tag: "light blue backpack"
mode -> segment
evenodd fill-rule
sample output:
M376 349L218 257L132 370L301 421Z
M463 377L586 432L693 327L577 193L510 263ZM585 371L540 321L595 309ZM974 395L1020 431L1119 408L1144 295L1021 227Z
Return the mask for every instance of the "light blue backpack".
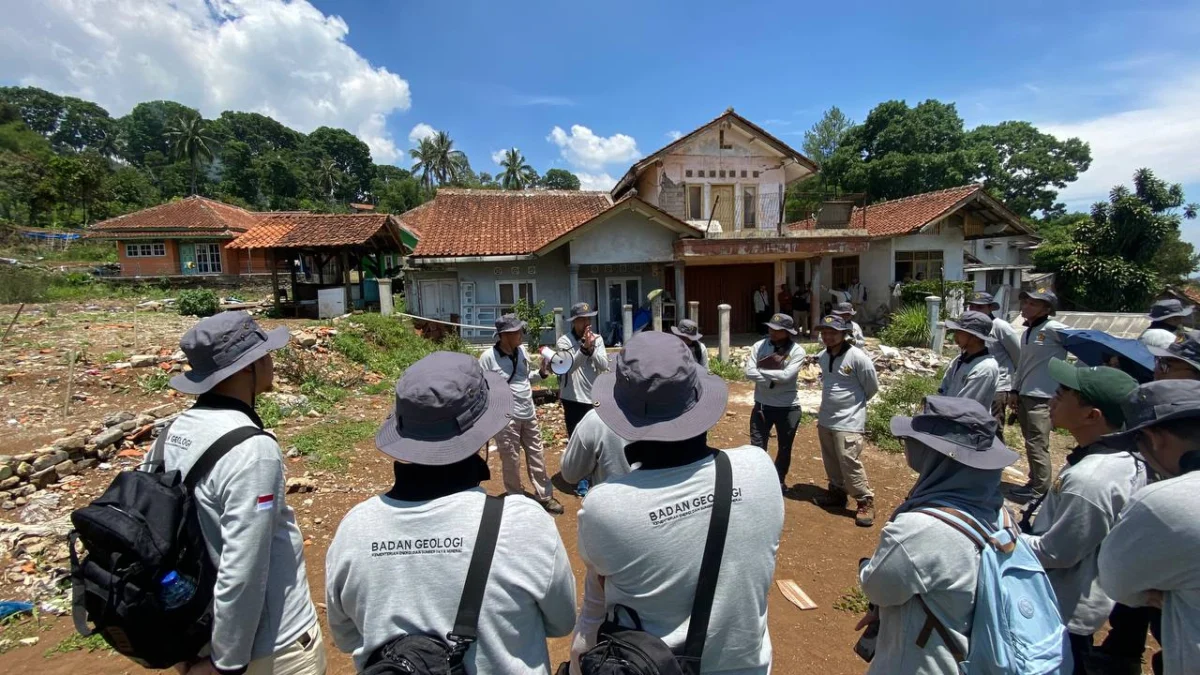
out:
M950 506L938 504L916 510L945 522L969 538L981 552L975 599L974 615L969 637L969 654L963 654L942 623L934 615L921 597L917 596L927 616L926 623L916 642L922 649L935 630L958 662L962 675L1071 675L1073 668L1068 632L1060 615L1056 598L1044 569L1026 542L1020 539L1012 517L1006 508L1002 510L1004 525L994 533L971 516Z

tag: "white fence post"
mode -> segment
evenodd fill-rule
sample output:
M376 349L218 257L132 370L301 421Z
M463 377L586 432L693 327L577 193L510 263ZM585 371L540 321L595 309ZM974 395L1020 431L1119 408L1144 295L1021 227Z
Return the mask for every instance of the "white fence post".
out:
M388 278L377 278L380 301L380 312L382 316L390 316L394 313L394 309L392 289L392 279Z
M627 344L633 335L633 308L632 304L624 304L622 308L623 337L622 344Z
M730 316L731 306L728 304L718 304L718 311L719 335L719 358L723 363L728 363L730 355Z
M663 304L662 295L658 294L651 303L652 313L652 327L655 332L662 332L662 322Z
M699 325L699 301L687 301L687 318Z
M560 307L553 308L555 339L556 341L563 336L565 331L563 318L564 310ZM540 335L536 339L540 341Z
M937 296L928 296L924 299L927 305L927 317L929 329L931 337L931 343L930 347L936 352L940 353L941 349L941 340L938 335L940 319L940 311L942 299Z

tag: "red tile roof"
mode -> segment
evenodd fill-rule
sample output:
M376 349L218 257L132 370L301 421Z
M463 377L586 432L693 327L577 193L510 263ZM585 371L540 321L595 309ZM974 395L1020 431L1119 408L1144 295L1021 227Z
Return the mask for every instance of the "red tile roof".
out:
M613 203L608 193L581 191L524 191L440 189L434 200L399 216L400 223L419 237L413 257L451 257L530 254L608 209Z
M258 227L240 236L226 247L236 249L334 247L365 244L387 226L390 216L386 214L345 214L265 213Z
M873 204L866 207L866 229L871 237L883 238L912 233L946 214L966 200L982 192L984 188L977 183ZM810 230L815 228L815 219L809 219L784 226L791 230ZM850 219L851 227L861 229L863 221L863 208L853 208Z
M92 235L115 236L119 234L132 234L137 231L161 233L177 232L187 235L203 233L233 235L247 231L256 226L263 215L207 198L193 196L181 200L170 202L96 223L91 226Z

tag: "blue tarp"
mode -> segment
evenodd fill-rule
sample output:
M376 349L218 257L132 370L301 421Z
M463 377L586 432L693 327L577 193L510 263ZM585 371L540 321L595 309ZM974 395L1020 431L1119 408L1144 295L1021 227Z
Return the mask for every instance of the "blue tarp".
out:
M82 234L78 233L48 231L42 232L22 230L19 235L28 238L42 240L72 241L81 238Z
M1075 355L1079 361L1089 366L1112 365L1111 358L1117 357L1120 368L1142 383L1152 381L1155 364L1154 357L1140 340L1115 337L1102 331L1065 329L1060 332L1064 338L1064 346L1068 352Z

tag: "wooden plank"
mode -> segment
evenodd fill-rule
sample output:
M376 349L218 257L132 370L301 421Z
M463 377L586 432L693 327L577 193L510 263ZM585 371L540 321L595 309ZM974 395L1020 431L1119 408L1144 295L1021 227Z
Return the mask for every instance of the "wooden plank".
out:
M776 585L785 598L802 610L809 610L816 609L818 606L801 588L794 580L777 580Z
M772 263L710 266L687 265L684 269L686 298L700 302L700 331L716 335L718 326L717 305L724 303L731 305L730 328L732 333L756 333L762 329L754 327L753 294L760 284L767 286L770 297L774 298L774 293L770 290L774 280L774 268Z

